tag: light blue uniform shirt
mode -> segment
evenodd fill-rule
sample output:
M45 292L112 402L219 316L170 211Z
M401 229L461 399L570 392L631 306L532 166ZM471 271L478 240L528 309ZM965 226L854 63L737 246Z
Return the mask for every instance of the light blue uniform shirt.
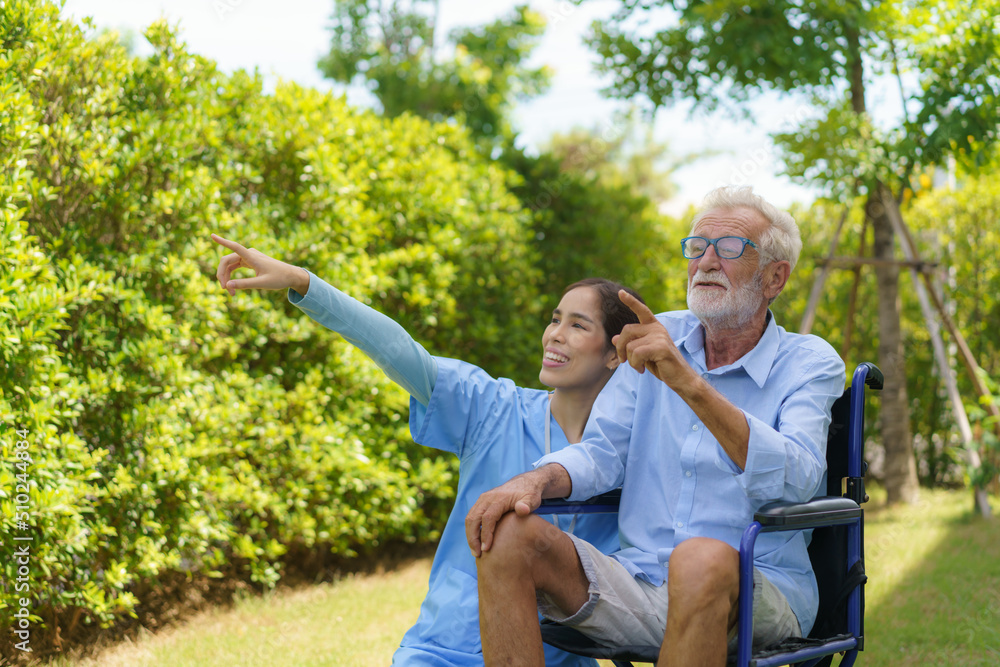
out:
M742 532L760 506L774 500L807 501L825 489L825 453L831 405L844 392L846 367L831 346L820 338L789 333L776 325L770 312L765 332L755 348L733 364L708 371L706 367L703 326L688 310L658 314L687 362L733 404L743 410L750 428L747 462L743 471L734 463L688 405L650 372L640 374L626 364L621 365L596 401L581 443L540 459L536 464L559 463L567 469L572 481L571 499L583 499L624 485L619 518L621 550L614 555L634 576L658 586L666 580L668 560L674 547L694 535L722 540L738 550ZM819 595L807 552L807 536L801 532L761 533L755 548L755 565L783 592L798 620L804 637L815 621Z
M428 593L421 607L417 623L406 633L393 659L393 665L484 665L479 630L476 566L465 536L464 519L480 494L531 468L531 463L545 454L545 424L548 392L518 387L508 379L494 379L478 367L457 360L432 357L395 322L353 299L311 274L308 294L304 297L290 289L289 300L321 324L341 333L346 339L370 356L388 375L411 393L410 429L416 443L454 453L460 458L456 503L448 519L432 563ZM619 549L617 519L614 515L578 516L572 531L608 554ZM596 662L545 646L546 665L595 666ZM555 452L570 445L558 422L550 418L550 449ZM554 518L564 530L570 526L573 517Z

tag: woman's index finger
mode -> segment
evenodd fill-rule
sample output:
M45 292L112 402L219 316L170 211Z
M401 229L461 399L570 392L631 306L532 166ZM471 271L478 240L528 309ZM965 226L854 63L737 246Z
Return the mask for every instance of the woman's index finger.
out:
M245 247L238 243L224 238L214 233L211 236L215 242L235 252L241 256L247 251Z

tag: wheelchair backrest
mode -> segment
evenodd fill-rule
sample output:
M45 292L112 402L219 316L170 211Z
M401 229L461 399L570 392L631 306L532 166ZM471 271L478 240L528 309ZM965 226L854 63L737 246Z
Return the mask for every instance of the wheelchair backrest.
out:
M846 609L838 604L848 586L849 574L844 570L847 559L847 526L831 526L814 530L809 547L809 554L816 575L819 588L819 611L810 637L829 637L848 632ZM844 480L848 475L850 421L851 417L851 391L849 387L835 403L832 409L832 419L828 434L827 455L828 475L827 496L844 496ZM863 412L856 418L863 419Z

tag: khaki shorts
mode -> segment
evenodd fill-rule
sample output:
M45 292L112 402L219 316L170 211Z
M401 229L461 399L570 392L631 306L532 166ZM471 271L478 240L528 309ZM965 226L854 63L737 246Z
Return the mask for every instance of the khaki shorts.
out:
M570 615L558 608L546 594L538 593L538 610L544 617L576 629L601 643L612 646L661 645L665 633L667 610L667 585L655 586L632 576L620 562L604 554L585 541L571 535L589 583L589 600L578 610ZM755 650L800 633L799 624L784 595L755 568L754 573L754 629L753 646ZM729 635L729 651L735 652L736 628Z

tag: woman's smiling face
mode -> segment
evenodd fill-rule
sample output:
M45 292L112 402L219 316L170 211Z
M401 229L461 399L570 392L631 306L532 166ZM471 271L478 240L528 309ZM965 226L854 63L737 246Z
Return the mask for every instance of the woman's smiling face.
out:
M578 287L566 293L553 313L552 318L542 337L543 351L542 367L539 378L542 383L552 388L566 389L589 387L596 383L605 381L616 364L617 356L614 347L608 347L599 295L591 287Z

